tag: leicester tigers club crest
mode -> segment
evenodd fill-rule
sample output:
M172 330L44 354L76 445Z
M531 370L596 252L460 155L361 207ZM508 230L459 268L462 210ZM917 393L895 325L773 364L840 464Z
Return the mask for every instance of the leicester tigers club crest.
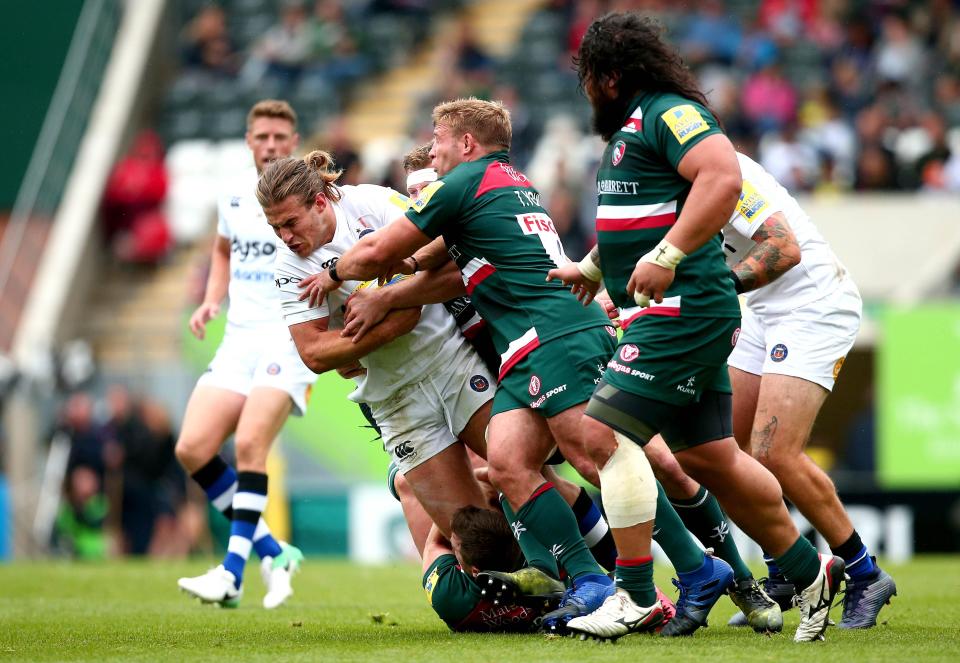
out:
M529 382L528 391L531 396L535 396L539 394L541 387L541 382L540 378L536 375L532 375Z
M611 162L613 166L617 166L623 159L626 149L625 141L619 140L614 145L611 154Z
M621 360L628 363L633 361L639 356L640 352L637 346L633 344L624 344L620 351L620 356Z

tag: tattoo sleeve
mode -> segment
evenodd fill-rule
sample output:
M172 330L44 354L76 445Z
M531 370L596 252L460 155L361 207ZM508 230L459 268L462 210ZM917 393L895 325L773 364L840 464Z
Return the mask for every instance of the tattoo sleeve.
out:
M590 251L589 256L592 262L599 268L601 267L600 257L599 253L599 249L596 244Z
M800 250L793 232L779 211L766 220L754 234L752 239L757 242L732 269L743 285L744 291L748 292L759 288L773 281L800 262Z

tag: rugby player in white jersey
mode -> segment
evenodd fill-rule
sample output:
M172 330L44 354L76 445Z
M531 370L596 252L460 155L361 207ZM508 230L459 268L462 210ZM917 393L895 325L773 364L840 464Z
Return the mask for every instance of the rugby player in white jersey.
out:
M474 478L466 447L486 457L485 432L495 385L487 368L457 330L453 317L440 304L394 311L357 343L341 335L345 303L356 290L376 285L347 280L319 306L301 297L300 280L328 268L363 236L386 225L407 208L407 198L389 188L370 185L336 186L338 175L328 154L316 150L303 159L280 159L263 173L256 194L276 235L282 240L275 269L285 319L304 363L317 373L349 366L359 360L364 370L351 371L357 387L350 400L367 403L381 431L385 448L434 523L448 537L453 511L468 504L483 508L487 504Z
M231 520L231 533L225 562L201 576L179 579L180 588L204 601L234 607L241 596L244 565L253 548L261 559L261 572L268 589L262 604L267 608L277 607L292 594L291 576L298 568L303 556L295 547L275 541L261 516L267 500L266 460L272 443L289 414L301 415L305 411L309 390L316 377L302 362L283 321L274 276L277 242L254 195L258 176L271 161L292 154L298 143L295 112L285 101L267 100L257 103L248 114L246 140L255 162L218 197L218 224L204 300L190 318L190 330L203 340L207 323L219 314L223 297L229 295L226 332L217 353L191 395L176 448L177 459L205 491L212 504ZM225 440L235 432L237 472L218 455Z

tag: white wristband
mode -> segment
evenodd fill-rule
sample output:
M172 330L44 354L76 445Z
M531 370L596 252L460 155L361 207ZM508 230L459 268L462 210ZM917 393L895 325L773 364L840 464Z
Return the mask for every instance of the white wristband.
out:
M666 240L662 240L655 248L640 258L638 264L642 262L649 262L670 270L674 271L677 266L686 256L686 254Z
M579 270L584 277L591 281L599 283L603 277L602 272L598 265L592 260L592 253L588 253L577 265Z

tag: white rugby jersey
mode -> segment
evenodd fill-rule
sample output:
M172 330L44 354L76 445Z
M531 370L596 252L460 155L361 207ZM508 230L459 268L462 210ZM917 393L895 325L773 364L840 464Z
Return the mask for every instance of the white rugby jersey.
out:
M269 225L255 194L258 178L256 168L252 166L228 183L218 198L218 234L230 240L231 246L230 258L229 305L227 316L227 333L261 332L270 326L285 332L280 309L280 301L274 281L274 265L278 245L282 245Z
M846 270L812 222L789 192L758 164L745 155L737 153L743 180L743 186L738 204L723 232L727 265L731 267L738 263L757 242L752 239L753 235L770 216L779 211L784 215L795 236L801 251L801 261L773 282L745 294L746 303L757 315L782 314L821 298L834 290L847 275Z
M311 308L308 301L297 301L301 291L298 285L303 278L324 270L367 234L381 228L402 215L407 205L406 197L391 189L373 185L341 186L341 201L329 201L336 215L337 224L333 240L305 258L301 258L280 242L275 270L276 285L279 289L283 316L288 326L328 317L328 329L342 329L346 300L357 290L366 285L358 281L344 281L338 290L329 293L320 306ZM355 378L358 388L349 396L352 401L374 403L386 400L402 387L416 382L426 374L451 363L463 341L453 318L440 303L424 306L419 322L411 332L386 344L359 361L368 370L366 375Z

